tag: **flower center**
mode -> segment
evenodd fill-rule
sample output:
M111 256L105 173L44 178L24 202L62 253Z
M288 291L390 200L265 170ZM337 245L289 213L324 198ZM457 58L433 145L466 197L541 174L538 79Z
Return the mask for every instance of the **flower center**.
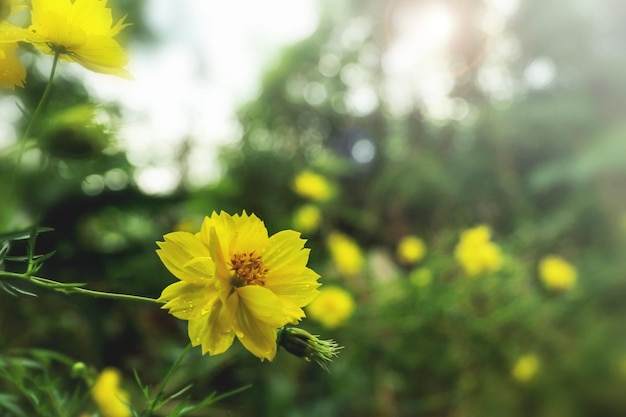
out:
M248 253L238 253L233 255L231 259L231 270L234 271L233 284L236 287L240 287L248 285L254 285L265 286L265 276L270 269L264 266L260 255L256 255L254 251Z

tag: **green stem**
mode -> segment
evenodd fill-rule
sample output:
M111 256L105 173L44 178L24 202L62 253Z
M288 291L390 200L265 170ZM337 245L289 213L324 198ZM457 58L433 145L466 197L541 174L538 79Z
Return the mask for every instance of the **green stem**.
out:
M163 303L156 299L147 297L126 294L112 293L93 290L82 288L83 283L64 283L40 277L3 271L0 271L0 278L14 278L23 279L35 285L66 294L79 294L86 295L97 298L104 298L128 301L135 301L161 304Z
M48 81L43 94L38 104L29 121L22 137L20 151L18 155L18 167L25 141L27 140L31 133L32 129L34 125L33 121L37 119L43 108L48 98L51 91L52 82L55 74L60 55L60 52L55 52L51 70Z
M60 52L55 52L51 70L44 92L35 110L30 118L20 141L16 162L7 189L7 197L11 196L11 191L13 187L21 162L24 152L27 140L28 139L35 124L34 121L38 118L44 107L50 94L52 83L60 56Z
M166 385L174 372L179 365L187 354L191 349L193 345L189 344L182 351L177 359L174 363L170 368L161 383L158 391L156 395L150 403L146 412L145 416L152 416L153 412L157 409L163 404L162 399L164 395Z

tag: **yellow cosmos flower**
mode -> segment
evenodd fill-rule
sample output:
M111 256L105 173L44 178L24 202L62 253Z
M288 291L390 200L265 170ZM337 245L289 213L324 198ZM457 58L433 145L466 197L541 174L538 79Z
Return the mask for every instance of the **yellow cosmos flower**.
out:
M455 257L468 276L476 276L482 273L489 272L496 272L502 267L503 261L503 257L500 248L494 243L490 241L491 237L490 229L485 224L463 231L454 252Z
M512 376L518 381L524 383L529 381L535 377L538 372L540 368L540 360L536 355L532 354L526 354L519 357L513 367L511 371Z
M16 86L23 87L26 76L26 70L22 63L14 53L14 51L17 47L17 43L9 44L0 44L0 88L12 89L13 90Z
M332 232L327 239L327 243L333 262L336 266L340 274L345 277L352 277L360 273L363 267L364 262L364 258L360 248L356 242L350 237L338 232Z
M545 287L551 290L561 291L570 290L575 286L577 279L577 273L575 268L569 263L562 258L557 256L547 256L540 261L539 266L539 275Z
M423 259L426 253L426 246L423 240L416 236L405 236L398 244L397 249L397 255L401 262L408 264L413 264L418 262Z
M294 215L293 221L293 225L295 229L304 233L308 233L313 232L318 229L321 222L322 214L320 209L316 206L310 204L306 204L297 209Z
M329 329L338 327L344 324L351 316L355 308L355 303L351 294L342 288L334 286L328 286L321 289L316 298L311 302L307 308L307 312L310 318L321 323L324 326Z
M106 0L32 0L31 17L31 25L25 32L25 40L33 44L43 53L53 55L59 52L61 60L75 62L94 72L117 75L123 77L130 78L130 74L124 69L128 62L128 57L126 52L114 38L124 28L129 25L124 24L125 17L113 24L111 9L106 7Z
M160 248L157 252L160 258L169 271L180 280L164 289L158 301L167 302L163 307L176 317L188 321L188 333L193 346L201 345L203 354L208 353L212 355L223 353L232 345L235 335L246 349L261 359L271 360L275 357L277 329L289 323L295 324L305 316L303 309L317 294L319 275L306 266L310 250L304 248L305 240L300 238L300 234L292 230L281 231L269 237L263 222L253 214L249 215L244 211L242 215L230 215L223 212L206 217L199 233L175 232L164 235L164 242L156 242Z
M296 193L303 197L311 199L311 200L323 202L331 199L334 193L333 188L329 182L323 176L307 170L300 173L294 178L293 187Z
M129 417L132 415L129 407L129 397L126 391L120 388L121 378L121 374L116 368L105 368L99 375L91 391L92 397L98 408L102 417Z

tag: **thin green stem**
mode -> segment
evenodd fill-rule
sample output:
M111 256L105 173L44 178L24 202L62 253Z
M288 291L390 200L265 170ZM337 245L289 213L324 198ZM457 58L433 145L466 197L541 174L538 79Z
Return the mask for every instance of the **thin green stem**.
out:
M151 416L154 411L159 408L162 404L162 399L164 395L166 385L176 369L180 364L192 347L189 343L183 350L168 371L161 383L158 391L156 395L150 403L146 412L145 416Z
M51 70L48 81L45 88L44 92L38 104L29 121L22 137L21 144L21 149L18 155L18 165L21 158L22 150L25 142L30 135L35 121L39 116L46 103L50 93L53 79L56 72L57 65L60 57L60 52L55 52Z
M66 294L80 294L98 298L104 298L128 301L135 301L161 304L163 303L156 299L147 297L126 294L112 293L93 290L82 288L83 283L64 283L40 277L4 271L0 271L0 278L16 278L26 280L32 284Z
M43 109L51 92L52 82L55 75L57 66L60 56L60 52L55 52L52 65L51 71L45 88L43 94L30 118L20 141L17 158L7 189L7 197L11 196L11 192L19 169L26 145L26 143L31 133L36 121Z

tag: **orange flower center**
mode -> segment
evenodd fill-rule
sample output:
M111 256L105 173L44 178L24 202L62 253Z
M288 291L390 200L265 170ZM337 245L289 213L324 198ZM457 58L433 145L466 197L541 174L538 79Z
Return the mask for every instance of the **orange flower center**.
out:
M269 268L265 267L262 261L262 257L260 255L256 255L254 251L247 253L238 253L233 255L231 259L232 268L231 269L234 273L233 285L239 287L249 285L254 285L265 286L265 276L269 270Z

